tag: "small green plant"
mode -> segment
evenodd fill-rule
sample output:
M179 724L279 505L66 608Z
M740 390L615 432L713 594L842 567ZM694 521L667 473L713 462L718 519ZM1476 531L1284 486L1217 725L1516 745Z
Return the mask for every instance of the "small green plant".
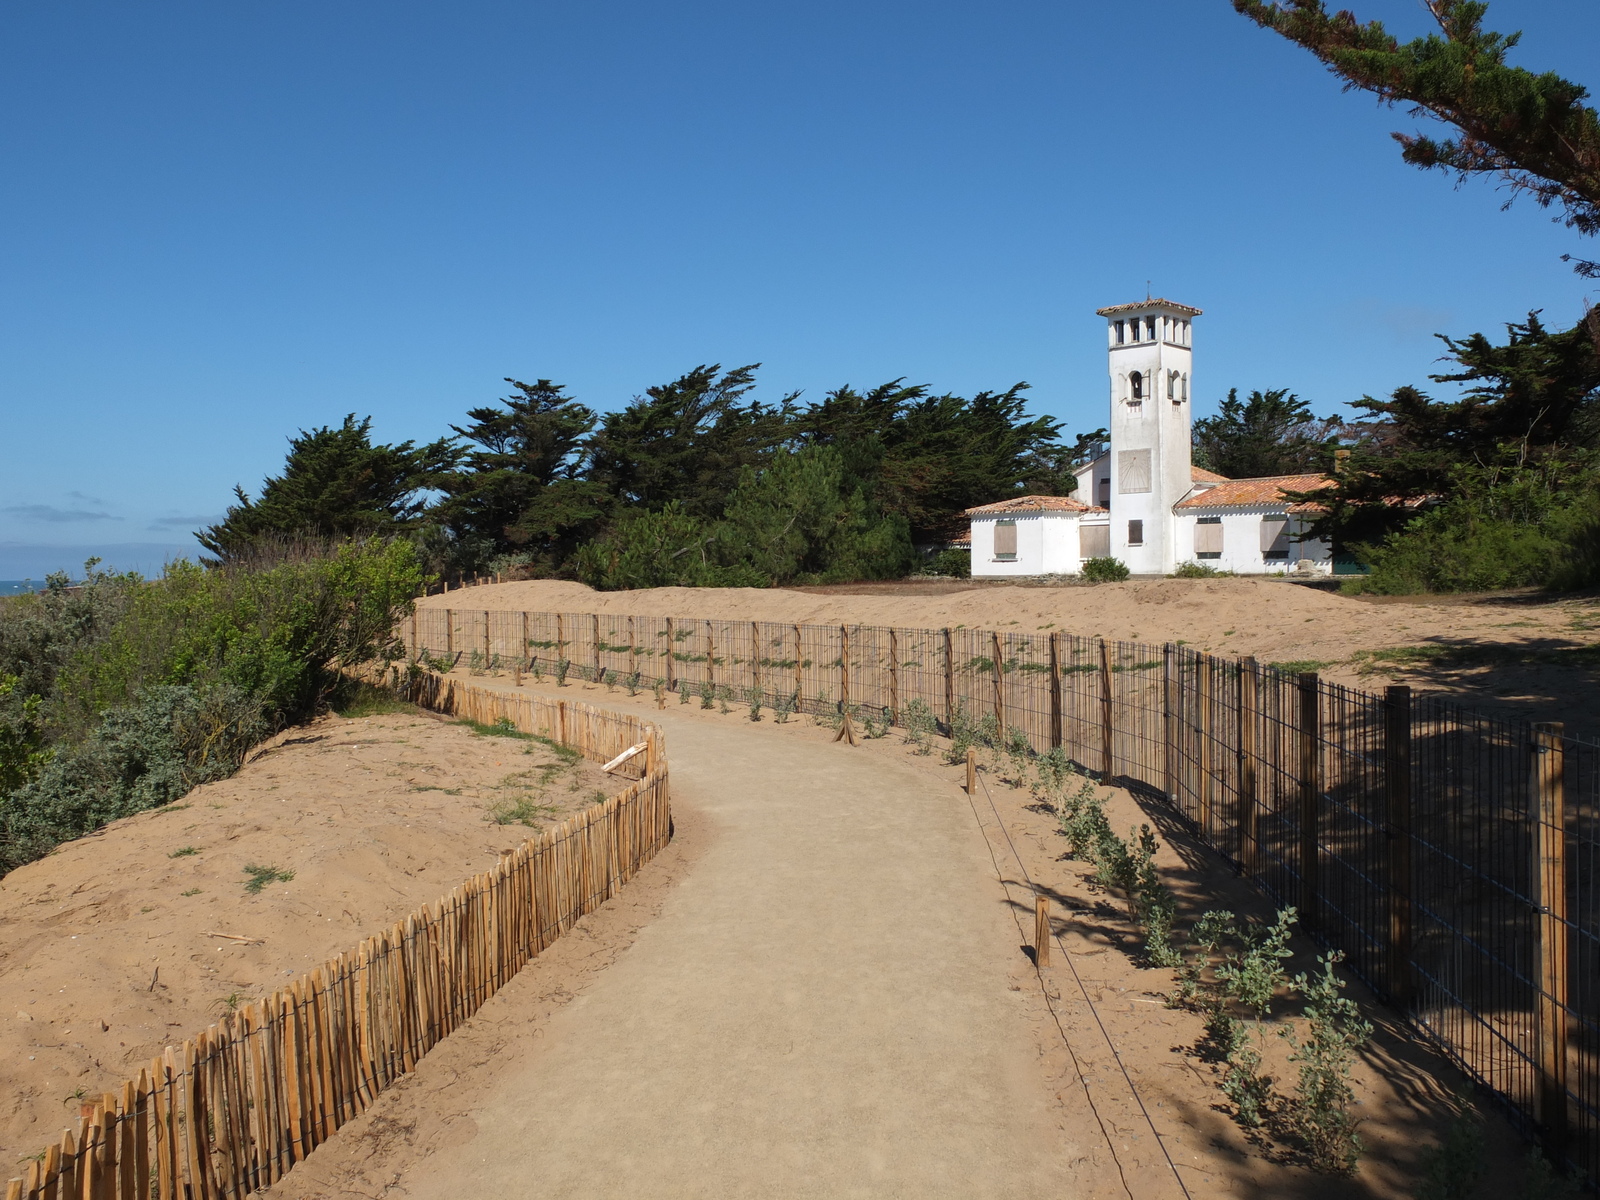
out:
M1416 1193L1416 1200L1469 1200L1487 1169L1482 1118L1468 1096L1458 1095L1452 1103L1451 1118L1439 1145L1424 1153L1420 1161L1423 1171L1423 1181Z
M180 893L180 896L185 897L191 897L201 893L201 889L197 887L186 890Z
M1560 1173L1549 1161L1539 1149L1535 1148L1527 1155L1524 1175L1515 1200L1565 1200L1579 1196L1581 1192L1579 1181Z
M543 677L543 668L541 659L536 655L531 658L530 667L532 678L535 683L542 683Z
M1304 998L1306 1029L1303 1041L1287 1028L1282 1034L1294 1049L1289 1058L1299 1064L1299 1081L1288 1115L1289 1128L1300 1138L1313 1168L1328 1175L1348 1175L1354 1171L1363 1149L1350 1109L1355 1099L1349 1080L1356 1053L1369 1041L1373 1027L1361 1017L1358 1005L1341 994L1345 986L1334 969L1344 954L1333 951L1318 957L1319 972L1295 975L1293 983Z
M689 704L691 696L690 684L685 680L680 680L678 684L679 705L685 705Z
M275 882L290 882L295 876L295 871L285 870L272 866L249 864L242 869L249 878L244 885L246 892L253 895L259 894L269 885Z
M636 670L625 677L629 696L634 698L638 694L640 687L641 672Z
M529 827L537 827L543 819L553 816L556 810L552 805L540 805L531 797L524 796L519 798L494 801L485 807L485 819L499 826L517 824Z
M609 670L601 670L599 673L599 682L603 683L608 693L614 692L617 675L615 671Z
M572 666L571 661L563 657L557 660L554 674L557 686L562 687L566 686L566 680Z
M919 698L913 698L906 704L903 716L905 731L905 742L915 747L915 752L919 755L927 755L931 753L930 739L937 727L936 718L927 703Z
M1019 788L1026 785L1033 754L1031 741L1025 730L1012 726L1007 729L1002 749L1010 765L1009 781L1012 787Z
M170 853L168 857L173 859L196 855L200 852L197 847L191 845L182 847Z
M774 706L774 718L777 724L786 724L792 714L796 711L798 704L797 694L783 694L778 697Z
M652 694L658 708L663 708L665 704L666 685L664 680L658 678L652 685Z
M761 718L761 711L765 698L762 689L753 685L745 689L744 698L750 722L759 722Z
M716 689L716 696L719 712L723 715L728 715L731 711L729 702L732 697L731 689L725 685L719 685Z
M1130 575L1130 570L1121 560L1110 556L1092 557L1084 561L1081 568L1081 576L1086 582L1097 583L1126 581Z
M1214 578L1233 574L1206 564L1191 560L1179 564L1171 574L1170 578Z
M864 736L869 739L879 739L884 737L888 734L890 727L890 714L887 708L876 709L869 707L865 711L862 722Z
M468 663L469 675L480 676L485 674L486 661L484 655L479 651L475 649L470 652Z
M236 1014L247 998L244 992L235 991L225 996L219 997L216 1003L219 1010L226 1015Z
M1064 749L1059 746L1035 758L1034 765L1037 781L1032 788L1036 794L1053 803L1055 797L1062 793L1069 781L1077 775Z
M700 705L701 710L712 710L716 699L716 690L714 685L710 680L702 682L699 689Z
M947 761L952 764L962 763L966 759L967 751L977 745L977 729L967 713L964 702L958 700L950 716L950 725L951 741L947 754Z

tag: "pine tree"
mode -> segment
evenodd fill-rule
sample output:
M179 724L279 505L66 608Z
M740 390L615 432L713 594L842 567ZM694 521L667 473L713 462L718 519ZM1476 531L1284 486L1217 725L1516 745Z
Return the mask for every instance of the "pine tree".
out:
M1481 0L1424 0L1441 32L1401 43L1377 21L1361 23L1348 11L1329 12L1323 0L1233 0L1236 11L1310 50L1352 89L1368 90L1387 103L1405 102L1459 130L1458 137L1441 139L1395 132L1404 160L1424 169L1444 169L1462 178L1494 176L1515 195L1528 194L1542 207L1557 207L1565 224L1588 236L1600 231L1600 115L1584 103L1588 90L1552 72L1536 73L1506 63L1521 34L1503 35L1481 27L1489 5ZM1577 270L1587 275L1600 274L1600 265L1580 261Z
M548 570L566 559L606 510L608 495L603 485L582 477L586 464L586 438L596 425L595 412L566 394L564 387L544 378L530 384L507 378L517 393L498 402L500 406L469 409L470 424L450 427L475 447L464 453L460 466L438 481L444 496L431 513L449 531L460 569L478 569L496 556L520 551Z
M1287 389L1253 391L1245 401L1239 401L1237 389L1231 389L1218 414L1193 423L1194 464L1233 479L1255 478L1315 471L1326 456L1328 439L1339 423L1334 420L1318 421L1307 403Z
M196 534L198 542L221 562L254 552L267 542L351 537L389 533L415 524L426 505L421 493L455 465L458 453L447 438L419 447L410 441L396 445L374 444L370 437L371 417L358 421L350 413L339 428L323 427L292 437L283 474L265 479L259 500L252 501L240 486L235 488L237 503L229 507L223 521Z

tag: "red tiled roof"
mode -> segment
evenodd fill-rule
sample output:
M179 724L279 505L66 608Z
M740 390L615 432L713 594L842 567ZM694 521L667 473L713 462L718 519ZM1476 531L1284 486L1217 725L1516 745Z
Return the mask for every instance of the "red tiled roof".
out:
M1152 307L1162 307L1178 311L1191 316L1202 316L1202 310L1160 298L1112 306L1096 310L1096 315L1107 316Z
M948 539L948 544L954 547L966 546L970 547L971 541L971 533L970 529L963 531Z
M1087 512L1091 507L1069 496L1022 496L967 509L965 515L974 516L1004 515L1012 513L1057 511L1064 512Z
M1283 493L1312 491L1333 486L1334 480L1329 476L1318 474L1293 475L1225 481L1204 489L1179 502L1175 507L1179 509L1262 506L1287 503ZM1290 505L1288 510L1293 512L1316 511L1320 506L1304 502Z
M1210 471L1202 468L1191 466L1191 477L1193 482L1198 483L1205 482L1214 483L1229 482L1228 477Z

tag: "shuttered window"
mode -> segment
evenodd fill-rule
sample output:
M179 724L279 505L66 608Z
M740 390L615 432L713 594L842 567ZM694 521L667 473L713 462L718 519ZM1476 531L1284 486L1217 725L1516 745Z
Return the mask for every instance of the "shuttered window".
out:
M1118 492L1123 493L1136 493L1152 491L1151 474L1151 452L1147 449L1118 451Z
M1128 524L1128 534L1127 541L1129 546L1141 546L1143 542L1143 520L1130 520Z
M1110 551L1109 524L1079 525L1080 558L1085 559L1108 556Z
M1198 519L1195 528L1195 551L1197 558L1219 558L1223 550L1223 528L1220 517L1203 517Z
M1015 561L1017 553L1017 529L1015 521L1003 520L996 523L994 534L994 556L997 561Z
M1289 555L1289 519L1286 513L1262 516L1260 535L1260 547L1265 559L1287 559Z

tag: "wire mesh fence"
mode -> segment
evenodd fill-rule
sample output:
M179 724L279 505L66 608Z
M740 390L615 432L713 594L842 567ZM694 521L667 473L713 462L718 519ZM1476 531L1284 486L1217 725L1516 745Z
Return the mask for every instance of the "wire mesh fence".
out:
M1058 748L1081 769L1160 800L1279 904L1297 907L1303 929L1346 955L1348 966L1542 1137L1548 1149L1596 1179L1600 1170L1600 747L1544 727L1493 719L1396 687L1379 694L1173 645L1109 642L1060 632L824 625L571 613L506 613L430 608L417 610L407 633L412 654L492 665L497 658L553 675L687 690L706 699L880 719L896 725L925 720L948 735L958 726L1044 753Z

